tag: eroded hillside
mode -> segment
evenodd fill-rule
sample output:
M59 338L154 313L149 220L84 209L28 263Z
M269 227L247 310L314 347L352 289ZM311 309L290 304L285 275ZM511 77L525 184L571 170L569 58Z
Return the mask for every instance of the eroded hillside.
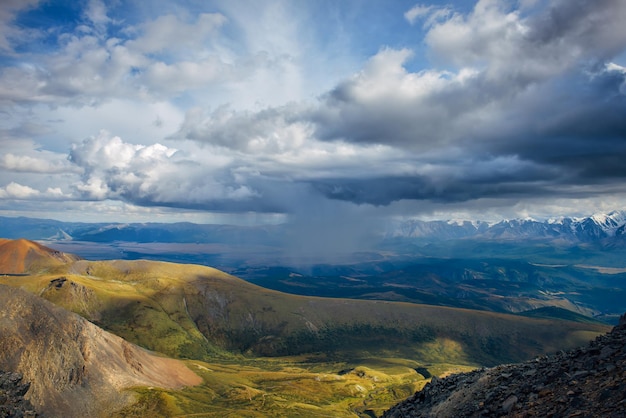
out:
M156 356L139 347L103 330L79 316L54 305L47 301L22 290L0 285L0 369L20 372L31 385L26 397L30 400L37 410L51 417L57 416L70 417L104 416L133 402L133 396L123 390L136 386L155 386L167 388L174 388L201 383L201 379L190 370L181 361Z

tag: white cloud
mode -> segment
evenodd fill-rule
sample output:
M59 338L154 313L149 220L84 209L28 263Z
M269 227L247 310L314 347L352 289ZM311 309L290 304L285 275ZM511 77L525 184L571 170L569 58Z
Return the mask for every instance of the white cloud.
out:
M84 13L88 20L92 22L94 26L99 32L103 32L108 24L112 21L107 15L106 5L100 0L89 0L85 9Z
M40 0L3 0L2 5L0 5L0 51L13 52L13 40L27 37L27 31L13 25L13 21L15 17L19 12L33 8L35 8L40 2Z
M405 18L412 26L419 20L424 20L423 27L428 29L439 22L444 21L454 13L451 7L438 7L431 5L418 4L403 14Z
M404 14L405 19L411 24L414 24L416 20L425 16L432 10L433 6L427 6L419 4L413 7Z
M140 33L137 37L126 44L129 49L144 54L162 54L166 57L191 57L196 58L210 51L215 37L219 33L219 29L227 22L226 17L218 13L202 13L193 21L185 21L179 16L171 14L161 16L152 21L141 24L137 29Z
M491 0L480 0L469 15L455 14L445 21L436 24L427 32L426 41L438 61L447 64L451 64L459 68L471 67L484 70L491 79L515 85L544 81L581 65L592 64L614 54L621 49L626 41L626 28L622 23L626 17L626 3L616 0L604 0L581 7L577 2L555 1L545 13L524 15L520 10L512 9L510 3Z
M53 108L42 106L37 107L35 115L16 115L16 119L30 120L49 127L49 132L35 137L48 137L53 136L66 143L62 149L69 149L72 143L78 142L105 128L130 141L141 144L149 144L156 141L162 141L169 135L177 131L184 118L184 113L170 101L157 101L146 103L125 99L113 99L95 106L90 106L77 108L72 106L58 106Z
M43 173L58 173L67 172L70 168L65 159L59 159L58 156L51 153L45 153L39 152L39 154L45 154L44 158L25 155L16 155L10 152L9 152L0 159L0 168L10 171L20 172Z
M299 110L297 106L286 106L281 108L272 108L257 112L243 111L238 112L228 107L221 107L207 115L199 108L192 109L187 113L186 118L177 136L195 140L212 145L236 150L240 150L250 154L265 155L280 154L288 150L306 146L306 141L311 135L312 128L306 121L298 122Z
M237 201L255 197L259 194L249 185L244 182L248 179L234 176L230 158L206 152L192 155L184 153L157 143L149 146L126 143L120 137L112 136L105 131L74 146L69 159L84 170L83 181L76 185L76 190L86 198L98 200L109 199L120 199L132 202L140 202L146 205L172 205L179 206L210 205L216 202Z
M9 199L27 199L32 198L38 196L40 192L28 186L22 185L14 182L10 182L9 184L2 188L0 188L0 198Z

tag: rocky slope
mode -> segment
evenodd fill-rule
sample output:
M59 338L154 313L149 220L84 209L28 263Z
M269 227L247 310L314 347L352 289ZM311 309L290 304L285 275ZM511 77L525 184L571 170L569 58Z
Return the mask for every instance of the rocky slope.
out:
M393 418L400 417L552 417L626 417L626 317L625 313L618 325L608 334L598 337L586 347L537 358L532 361L520 364L504 365L451 376L441 379L434 378L424 389L386 412L383 417Z
M22 382L22 375L18 373L6 372L0 371L0 418L11 418L34 417L38 416L30 402L24 398L24 394L29 390L31 384Z
M133 395L123 390L136 386L153 386L172 388L198 384L202 380L180 361L156 356L98 327L79 316L69 312L23 290L0 285L0 370L20 373L31 385L25 397L34 405L37 411L48 417L89 417L105 416L133 402Z

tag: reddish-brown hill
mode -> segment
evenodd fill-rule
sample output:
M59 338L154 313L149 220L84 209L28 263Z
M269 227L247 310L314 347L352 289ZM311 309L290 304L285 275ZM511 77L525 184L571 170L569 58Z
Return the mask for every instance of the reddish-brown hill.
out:
M35 242L24 239L13 240L0 238L0 274L17 274L28 273L48 267L75 261L80 257L51 249Z

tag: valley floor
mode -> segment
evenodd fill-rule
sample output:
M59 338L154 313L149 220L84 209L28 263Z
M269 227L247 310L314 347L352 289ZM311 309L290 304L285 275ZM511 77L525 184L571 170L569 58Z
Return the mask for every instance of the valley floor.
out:
M174 417L367 417L379 416L387 409L424 387L431 375L443 375L471 370L474 366L445 364L422 364L412 360L389 358L356 359L352 362L332 362L319 358L282 358L248 359L242 358L209 363L197 361L188 361L187 365L204 379L202 384L179 391L170 391L154 388L139 388L134 391L138 397L137 403L119 412L116 417L142 417L151 416Z

